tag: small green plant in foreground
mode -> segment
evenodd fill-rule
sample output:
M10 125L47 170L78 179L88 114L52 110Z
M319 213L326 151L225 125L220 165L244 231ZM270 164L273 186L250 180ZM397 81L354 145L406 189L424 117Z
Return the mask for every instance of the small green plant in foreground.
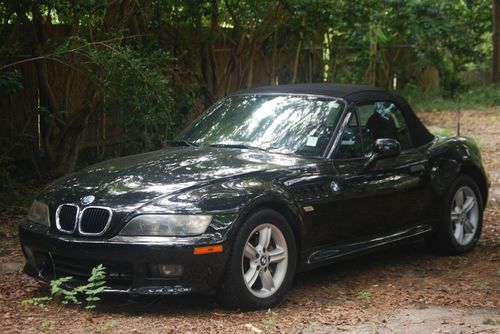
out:
M323 287L324 290L333 291L337 289L337 284L335 283L331 283L333 284L330 284L326 286Z
M271 309L268 309L266 313L266 318L262 320L262 322L266 327L268 330L273 327L274 327L276 320L278 314Z
M482 290L484 290L488 289L488 285L487 282L483 282L478 279L473 282L473 285Z
M491 318L484 318L482 322L482 324L487 325L493 325L500 326L500 320L496 320Z
M112 330L118 323L118 321L116 320L111 320L101 324L99 324L96 329L97 332L107 332Z
M364 291L359 292L358 297L359 299L363 300L368 301L370 300L372 296L371 292L363 290Z
M52 324L50 321L46 320L47 321L43 321L40 327L41 329L41 330L45 331L50 329Z
M48 296L44 296L46 297L35 297L28 299L22 301L22 304L25 305L33 305L39 307L43 309L46 309L46 305L45 303L52 300L52 298Z
M89 310L96 308L96 304L100 299L99 295L100 295L106 287L105 284L105 267L101 264L93 268L87 284L82 285L72 288L67 289L62 286L74 279L70 276L69 276L50 281L51 292L51 296L31 298L22 302L24 304L29 304L41 307L42 308L46 308L45 303L54 299L55 298L61 301L62 304L69 304L82 305L82 301L79 300L79 296L85 296L85 304L84 309Z

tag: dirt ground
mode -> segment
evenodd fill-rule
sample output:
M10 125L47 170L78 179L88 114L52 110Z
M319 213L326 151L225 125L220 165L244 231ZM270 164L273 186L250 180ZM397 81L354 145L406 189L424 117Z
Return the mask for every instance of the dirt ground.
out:
M357 259L298 275L293 288L280 306L268 311L243 312L222 309L211 296L195 296L151 298L130 298L105 296L95 311L85 311L77 307L65 306L52 302L43 307L23 304L22 300L48 295L48 288L20 272L23 261L17 242L16 225L24 213L23 209L9 208L0 210L1 227L0 234L0 333L36 333L40 332L109 333L133 332L142 333L274 333L500 333L500 109L485 111L463 111L461 134L475 138L480 145L492 182L491 197L485 216L483 235L477 248L467 255L455 257L441 257L430 254L421 242L377 253ZM451 132L456 128L456 114L451 112L437 112L419 115L435 132Z

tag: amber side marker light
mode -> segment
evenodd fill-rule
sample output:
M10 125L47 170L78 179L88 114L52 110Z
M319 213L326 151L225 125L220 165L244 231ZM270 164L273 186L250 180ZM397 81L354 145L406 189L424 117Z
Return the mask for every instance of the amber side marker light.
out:
M219 253L223 251L223 246L221 245L216 245L212 246L198 247L194 249L194 255L198 255L214 253Z

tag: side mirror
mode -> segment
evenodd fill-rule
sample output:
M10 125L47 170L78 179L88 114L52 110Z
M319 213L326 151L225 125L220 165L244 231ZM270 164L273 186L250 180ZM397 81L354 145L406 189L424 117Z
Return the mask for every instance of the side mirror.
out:
M373 151L372 155L368 161L365 165L365 168L370 168L374 166L378 160L394 157L398 156L401 152L401 147L400 143L396 140L391 138L381 138L377 139L373 147Z

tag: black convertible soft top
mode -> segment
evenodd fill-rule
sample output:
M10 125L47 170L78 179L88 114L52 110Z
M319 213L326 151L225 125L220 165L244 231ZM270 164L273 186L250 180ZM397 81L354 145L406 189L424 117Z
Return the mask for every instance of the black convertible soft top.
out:
M352 94L362 92L385 92L386 90L373 86L365 85L339 84L319 83L314 83L310 84L301 84L285 85L265 86L257 87L238 91L231 95L250 94L275 93L292 94L299 94L316 95L341 98L345 98Z
M345 100L350 104L353 103L359 105L381 101L393 102L400 108L407 122L412 141L413 146L417 147L428 143L435 138L425 127L415 114L407 102L400 96L384 89L373 86L367 85L337 84L321 83L313 83L311 84L304 84L265 86L252 88L244 90L240 90L230 95L240 95L279 94L304 95L312 95L341 98Z

